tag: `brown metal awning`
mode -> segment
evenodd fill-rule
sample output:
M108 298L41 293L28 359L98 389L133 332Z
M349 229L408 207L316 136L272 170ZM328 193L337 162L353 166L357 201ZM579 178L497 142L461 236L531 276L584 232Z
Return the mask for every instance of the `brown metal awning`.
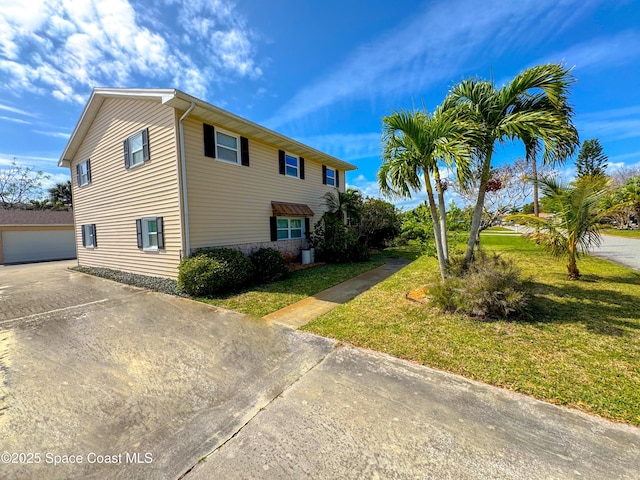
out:
M273 216L293 216L310 217L314 216L314 212L310 209L308 205L304 204L299 204L283 202L279 202L271 201Z

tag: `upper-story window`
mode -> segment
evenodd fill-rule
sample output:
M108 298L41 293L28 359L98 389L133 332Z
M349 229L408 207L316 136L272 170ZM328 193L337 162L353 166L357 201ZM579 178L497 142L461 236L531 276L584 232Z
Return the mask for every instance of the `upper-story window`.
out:
M142 164L149 160L149 153L148 130L147 128L131 136L124 141L124 156L125 168L131 168Z
M288 176L299 177L299 158L285 153L285 174Z
M336 169L330 168L323 164L322 170L322 174L323 184L331 186L338 188L340 187L340 172Z
M303 179L305 178L305 162L303 157L299 157L279 149L279 173L283 175Z
M328 168L327 167L326 174L326 184L331 186L335 186L336 185L335 180L335 175L336 171L334 169Z
M76 165L77 183L78 186L82 186L87 184L91 182L91 177L90 160L88 159Z
M204 155L211 158L215 158L229 163L240 164L243 166L250 166L249 149L249 142L247 138L217 128L204 122L203 126L204 148Z
M239 163L239 140L237 136L218 130L216 130L216 146L217 154L216 156L218 159L234 163Z

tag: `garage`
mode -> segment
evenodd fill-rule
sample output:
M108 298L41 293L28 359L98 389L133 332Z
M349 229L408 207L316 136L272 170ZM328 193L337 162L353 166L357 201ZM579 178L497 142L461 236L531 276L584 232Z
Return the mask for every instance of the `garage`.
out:
M73 224L73 215L71 211L55 211L45 210L39 211L38 210L0 210L0 263L7 264L57 260L76 258L75 234Z

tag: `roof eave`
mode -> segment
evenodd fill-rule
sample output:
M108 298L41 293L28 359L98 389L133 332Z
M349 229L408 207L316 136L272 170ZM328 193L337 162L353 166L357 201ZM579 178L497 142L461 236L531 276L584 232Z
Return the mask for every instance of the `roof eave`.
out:
M154 100L181 111L186 111L193 102L196 106L192 115L223 125L231 130L265 142L304 157L310 157L321 161L329 166L346 171L357 170L356 166L308 146L274 131L229 112L216 106L176 89L94 88L88 101L80 117L58 162L58 166L69 168L71 162L90 127L105 98L116 98L123 97L144 100Z
M241 117L183 92L175 89L175 96L165 99L163 103L181 111L186 111L193 102L196 106L191 115L209 120L233 131L278 147L304 157L315 158L332 167L347 171L356 170L356 166L320 151L265 127Z

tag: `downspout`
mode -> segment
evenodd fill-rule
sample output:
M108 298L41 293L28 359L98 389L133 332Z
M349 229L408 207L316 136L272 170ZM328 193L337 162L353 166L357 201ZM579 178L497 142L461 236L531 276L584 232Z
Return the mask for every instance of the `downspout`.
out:
M187 187L186 170L186 161L184 141L184 131L183 122L196 106L194 102L191 102L189 109L185 112L179 120L179 131L181 166L182 192L182 196L185 236L185 257L189 256L191 250L190 243L190 229L189 224L188 201Z

